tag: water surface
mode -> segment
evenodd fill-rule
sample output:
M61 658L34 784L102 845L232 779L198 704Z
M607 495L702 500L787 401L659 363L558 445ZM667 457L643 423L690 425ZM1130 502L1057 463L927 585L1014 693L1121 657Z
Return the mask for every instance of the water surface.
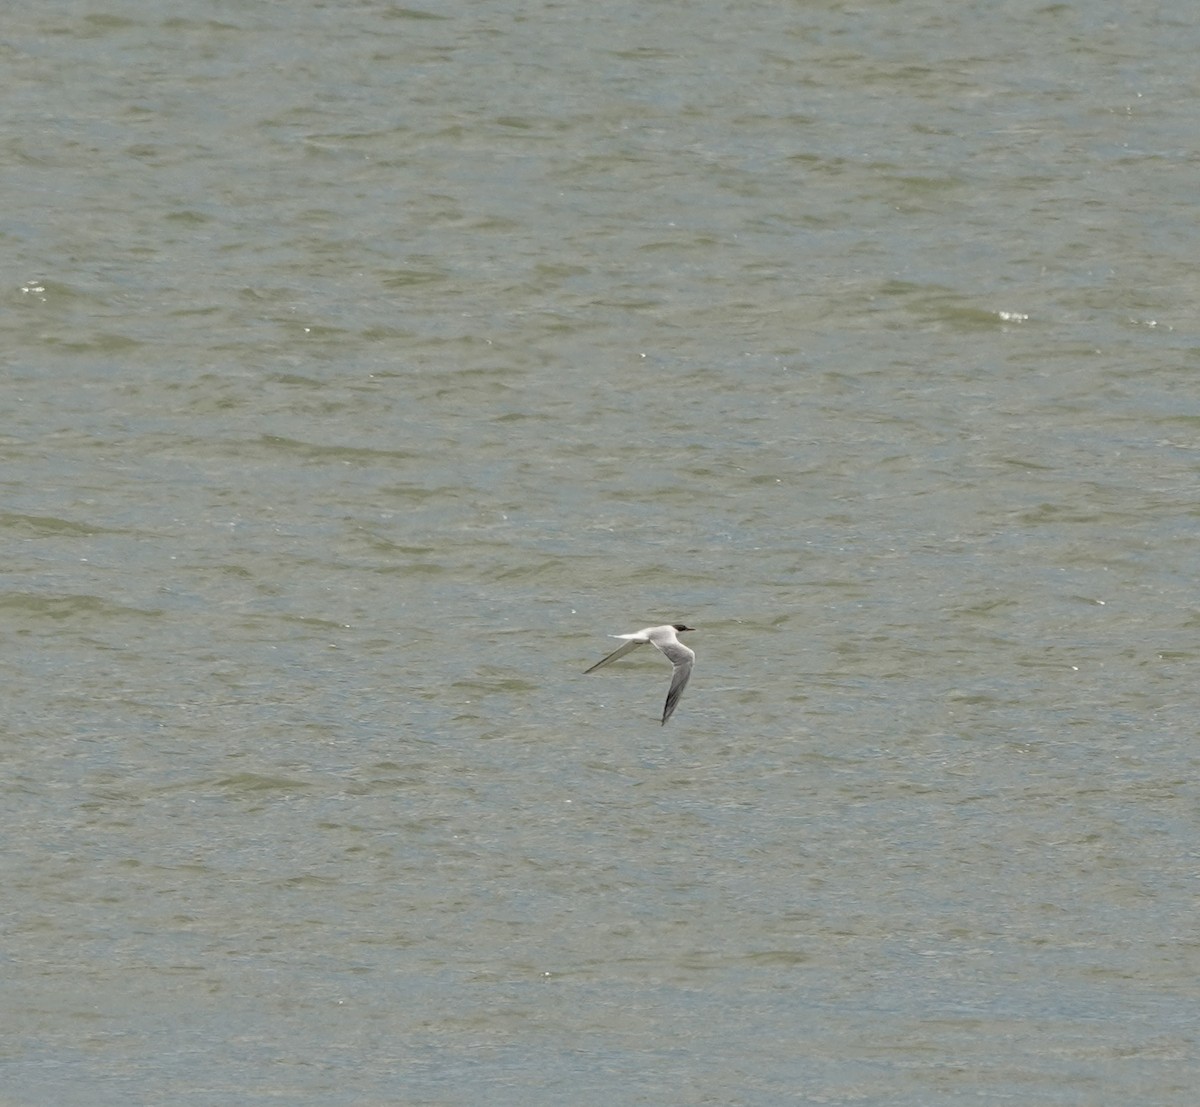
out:
M1197 446L1196 22L1183 4L906 3L300 4L54 0L8 13L2 47L9 88L0 115L6 257L3 549L4 1080L0 1101L15 1104L869 1103L1190 1104L1197 1072ZM670 670L648 650L584 679L615 633L680 619L696 627L694 680L667 728L657 725Z

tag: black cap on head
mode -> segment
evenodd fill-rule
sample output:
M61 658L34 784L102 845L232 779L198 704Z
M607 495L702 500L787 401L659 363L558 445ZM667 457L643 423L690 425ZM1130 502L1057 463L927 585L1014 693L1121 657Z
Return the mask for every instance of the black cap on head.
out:
M682 624L672 624L674 628L677 632L691 631L696 629Z

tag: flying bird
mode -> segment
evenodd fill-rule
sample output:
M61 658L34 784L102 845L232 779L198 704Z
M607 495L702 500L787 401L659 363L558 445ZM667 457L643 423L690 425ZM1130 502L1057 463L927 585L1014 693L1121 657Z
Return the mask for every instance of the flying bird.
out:
M630 634L609 636L625 640L624 644L609 655L585 671L585 675L619 659L644 644L651 643L673 664L674 670L664 706L662 725L671 717L689 680L695 656L694 652L678 640L677 633L696 629L682 624L669 624L646 628Z

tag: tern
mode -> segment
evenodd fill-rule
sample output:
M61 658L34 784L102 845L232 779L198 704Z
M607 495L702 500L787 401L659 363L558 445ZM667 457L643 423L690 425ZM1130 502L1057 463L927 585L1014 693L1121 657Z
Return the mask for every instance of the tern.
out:
M695 655L693 651L678 640L677 633L696 629L682 624L669 624L646 628L630 634L610 635L610 637L626 640L622 646L585 671L585 675L617 660L644 644L651 643L674 665L674 671L664 706L661 726L665 724L675 710L690 677Z

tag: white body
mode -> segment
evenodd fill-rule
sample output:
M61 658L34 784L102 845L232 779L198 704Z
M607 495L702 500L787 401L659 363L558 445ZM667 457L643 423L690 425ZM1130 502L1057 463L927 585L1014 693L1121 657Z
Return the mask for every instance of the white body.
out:
M642 645L651 642L673 665L673 675L664 706L662 725L671 717L690 677L695 655L692 650L679 641L677 634L679 630L689 630L693 628L668 624L643 629L634 633L609 636L624 640L625 644L584 672L590 673L622 657Z

